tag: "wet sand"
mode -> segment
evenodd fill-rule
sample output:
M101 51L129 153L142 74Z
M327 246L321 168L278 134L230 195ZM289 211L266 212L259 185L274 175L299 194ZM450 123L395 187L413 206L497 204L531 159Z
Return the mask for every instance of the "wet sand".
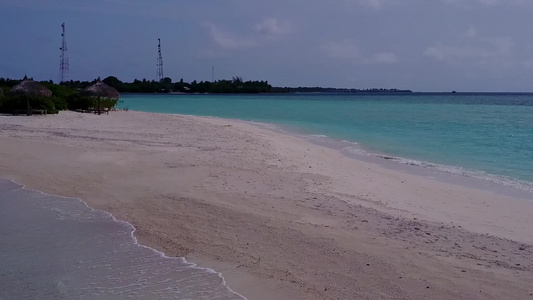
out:
M104 116L63 112L59 115L25 117L0 116L0 177L14 180L31 188L51 194L81 198L94 208L104 210L134 225L139 242L174 256L184 256L188 260L221 272L232 289L252 299L533 299L533 242L532 227L533 203L484 190L446 183L344 156L337 150L314 144L302 138L272 131L242 122L212 118L119 111Z
M32 300L37 299L47 300L68 299L200 299L240 300L246 299L228 289L223 279L216 273L209 269L199 268L181 258L165 256L161 253L145 246L138 245L133 235L134 228L128 223L114 219L108 212L90 209L79 199L53 196L29 190L8 180L0 179L0 260L2 264L0 271L0 299Z

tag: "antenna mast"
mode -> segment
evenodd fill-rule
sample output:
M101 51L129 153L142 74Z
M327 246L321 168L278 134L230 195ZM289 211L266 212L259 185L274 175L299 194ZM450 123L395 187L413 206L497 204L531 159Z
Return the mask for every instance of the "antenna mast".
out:
M69 59L67 53L68 48L67 46L65 32L65 23L61 23L62 30L62 34L61 32L62 40L62 44L60 48L61 52L60 57L60 67L59 84L68 80L69 64Z
M163 60L161 50L161 45L160 38L158 38L158 50L157 69L157 75L160 82L164 77L163 70Z

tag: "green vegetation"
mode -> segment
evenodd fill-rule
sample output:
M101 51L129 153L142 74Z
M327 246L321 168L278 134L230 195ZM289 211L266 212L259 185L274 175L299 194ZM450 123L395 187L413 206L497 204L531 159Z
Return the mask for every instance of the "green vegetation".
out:
M122 93L204 93L270 93L272 88L267 81L244 81L239 77L233 77L232 80L219 80L214 82L204 81L197 82L196 80L188 83L183 80L173 83L172 79L167 77L158 82L153 80L149 81L145 79L141 80L136 79L131 83L122 82L117 78L113 76L109 76L103 80L104 83L115 88Z
M271 92L274 93L334 93L341 94L345 93L356 94L380 94L403 93L411 93L411 90L387 89L380 88L362 89L333 88L313 87L274 87Z
M245 81L240 77L236 76L229 80L220 80L212 82L208 81L203 81L197 82L196 80L188 83L183 80L173 83L172 79L167 77L158 82L153 80L149 81L145 79L141 80L136 79L130 83L120 81L116 76L109 76L102 81L122 93L220 93L358 93L362 94L371 93L410 93L410 90L387 89L380 88L364 89L330 88L316 87L273 87L266 81ZM73 84L78 84L78 81Z
M49 113L58 113L59 110L66 109L66 107L62 106L63 102L62 99L55 97L46 98L42 97L28 96L24 96L20 95L12 96L8 95L3 98L0 102L0 113L11 113L15 110L19 110L21 109L25 110L28 104L32 109L45 110Z
M12 113L16 110L26 110L29 105L32 109L45 110L49 113L57 113L61 110L77 110L88 111L96 108L98 99L94 97L83 96L79 93L83 88L95 82L74 82L60 85L55 84L51 81L44 81L39 83L52 91L52 97L44 97L20 95L13 95L8 92L22 80L16 80L0 78L0 88L4 92L0 94L0 113ZM111 109L118 103L118 99L113 99L101 98L100 103L102 109Z
M348 89L313 87L273 87L266 81L245 81L240 77L236 76L229 80L220 80L212 82L206 81L193 81L189 83L182 79L174 83L171 78L166 77L160 81L148 80L144 79L140 80L136 79L131 83L123 82L114 76L110 76L101 81L116 89L120 93L223 93L227 94L232 93L354 93L358 94L377 93L409 93L411 90L383 89ZM9 90L21 81L17 80L0 78L0 113L10 113L16 109L25 109L28 102L33 109L45 109L50 113L56 113L61 110L90 110L97 107L97 98L80 95L80 90L97 81L69 81L61 83L61 86L50 81L39 82L52 91L52 97L48 98L19 96L10 95ZM111 109L117 104L118 100L108 99L101 99L101 108Z

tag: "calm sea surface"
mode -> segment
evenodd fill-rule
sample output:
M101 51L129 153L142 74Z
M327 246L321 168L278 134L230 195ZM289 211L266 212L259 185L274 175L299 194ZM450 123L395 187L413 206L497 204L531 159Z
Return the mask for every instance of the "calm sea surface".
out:
M181 258L170 258L150 248L139 245L132 234L134 227L128 223L118 221L106 212L92 210L81 201L77 199L52 196L24 189L11 181L0 179L0 299L130 299L246 299L228 289L222 277L210 269L198 268Z
M322 138L344 143L341 150L365 155L390 158L398 162L481 179L527 191L533 191L533 94L434 94L414 93L395 95L312 94L268 95L122 95L120 107L139 111L210 116L276 124L295 132L306 134L311 138L318 139Z

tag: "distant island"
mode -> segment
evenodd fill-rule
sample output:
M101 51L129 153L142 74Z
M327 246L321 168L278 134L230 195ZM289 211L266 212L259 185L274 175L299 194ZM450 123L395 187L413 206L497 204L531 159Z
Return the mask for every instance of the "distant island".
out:
M108 76L104 80L96 79L92 81L65 81L60 84L56 84L51 80L37 83L25 76L24 80L0 78L0 113L25 113L30 115L34 112L39 113L57 113L62 110L94 111L96 107L99 114L102 108L106 111L113 109L118 102L120 93L169 94L292 94L300 93L315 94L323 93L338 94L388 94L411 93L411 90L385 89L356 89L312 87L273 87L266 81L245 81L240 77L234 77L230 80L220 80L212 82L206 81L193 81L189 83L182 79L176 83L167 77L159 81L151 80L135 80L130 83L120 81L116 76ZM86 88L90 88L97 84L108 90L113 90L117 97L108 98L104 96L92 97L83 92ZM31 86L34 91L27 87Z
M149 81L145 79L141 80L135 79L132 83L123 82L113 76L109 76L102 81L115 88L120 92L125 93L210 93L218 94L253 93L393 93L412 92L409 90L387 89L358 89L336 88L310 87L273 87L266 81L244 81L241 77L235 76L231 80L203 81L199 81L186 82L182 79L177 82L173 82L171 78L166 77L159 81L153 80ZM64 84L74 84L71 82ZM74 85L78 84L75 81Z
M182 79L174 83L171 78L166 77L159 81L143 79L141 80L136 79L132 82L124 82L113 76L109 76L101 80L108 85L115 88L121 93L165 93L192 94L201 93L224 94L251 93L350 93L359 94L376 93L380 94L401 93L411 93L411 90L388 89L380 88L365 89L345 88L317 87L274 87L266 81L245 81L240 77L236 76L229 80L218 80L213 82L207 81L199 81L186 82ZM60 83L62 87L74 90L80 90L97 81L77 81L71 80ZM0 78L0 87L6 92L12 87L17 84L20 80ZM51 80L40 82L51 88L54 84Z
M358 94L385 94L408 93L412 93L412 90L389 89L379 88L364 89L360 89L350 88L352 89L344 88L334 88L312 87L299 87L295 88L291 87L282 87L284 88L277 87L273 87L272 90L273 93L335 93Z

